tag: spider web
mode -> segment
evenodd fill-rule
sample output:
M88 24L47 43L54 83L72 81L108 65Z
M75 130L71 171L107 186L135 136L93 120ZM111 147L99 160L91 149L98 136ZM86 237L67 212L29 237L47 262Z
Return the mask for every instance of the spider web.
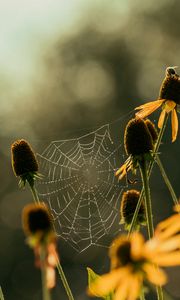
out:
M119 229L119 198L124 188L113 174L119 165L118 158L118 151L122 145L115 146L110 135L109 125L107 124L94 131L80 137L68 140L52 141L42 154L37 154L40 167L40 171L43 175L43 179L38 181L37 188L40 198L49 205L53 217L56 233L73 247L76 251L81 252L93 245L108 246L108 241L107 237L115 234Z

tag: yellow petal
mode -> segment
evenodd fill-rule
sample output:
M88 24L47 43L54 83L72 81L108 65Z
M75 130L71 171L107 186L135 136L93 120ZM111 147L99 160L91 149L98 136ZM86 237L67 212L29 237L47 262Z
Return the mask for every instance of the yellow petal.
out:
M159 240L163 240L168 238L175 234L177 234L180 230L180 214L176 214L171 217L163 221L158 224L155 230L155 235Z
M127 299L128 288L129 284L129 279L127 278L128 279L124 279L120 285L118 285L115 295L113 299L114 300L118 300L122 299L123 300Z
M167 113L171 112L176 106L177 105L174 101L168 100L166 100L165 103L164 108Z
M180 250L176 251L175 251L171 253L163 254L158 255L153 257L153 262L160 266L175 266L180 265Z
M156 285L164 285L167 281L167 277L164 271L158 268L153 265L149 264L145 264L143 267L144 270L146 274L148 280L152 283Z
M166 111L163 109L160 115L158 122L158 128L162 128L164 122L165 114L166 116Z
M174 236L173 237L168 239L164 241L159 241L161 242L157 243L156 250L156 252L166 252L173 251L179 249L180 249L180 234ZM161 254L162 253L158 254L161 255Z
M134 232L131 236L131 253L133 258L136 259L141 258L142 256L143 248L144 244L144 240L143 236L139 233L138 232Z
M136 117L143 118L147 117L149 115L161 106L164 101L164 99L162 100L158 100L146 103L146 104L140 106L135 108L135 110L141 109L140 110L140 111L136 113Z
M114 270L107 274L103 275L90 285L88 289L88 294L90 295L94 295L99 297L106 295L115 289L118 283L128 274L129 270L126 268L119 268L121 269Z
M129 283L129 288L128 295L127 299L130 300L136 300L139 296L140 292L143 279L142 275L138 274L137 275L133 275L132 279Z
M176 139L178 131L178 119L177 114L175 109L173 109L171 113L171 117L172 133L172 141L173 143Z

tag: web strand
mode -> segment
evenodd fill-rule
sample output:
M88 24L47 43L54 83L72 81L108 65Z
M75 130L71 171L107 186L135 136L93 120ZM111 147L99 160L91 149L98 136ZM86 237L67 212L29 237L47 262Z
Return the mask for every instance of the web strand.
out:
M114 174L118 166L117 159L122 145L115 146L112 140L110 133L109 124L107 124L81 137L59 141L52 141L42 153L37 155L40 167L40 171L43 175L43 179L38 181L37 185L37 189L41 200L48 203L53 216L55 229L58 235L71 245L76 251L81 252L93 245L107 246L106 241L108 235L112 235L112 231L114 232L119 230L119 198L124 186L120 184Z

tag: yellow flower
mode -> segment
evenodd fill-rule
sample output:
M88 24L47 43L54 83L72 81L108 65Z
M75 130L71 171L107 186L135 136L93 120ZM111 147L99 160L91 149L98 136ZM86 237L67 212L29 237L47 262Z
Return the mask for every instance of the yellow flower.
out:
M129 238L126 236L121 236L114 240L110 248L109 254L111 261L111 271L108 273L97 278L90 286L88 290L89 295L91 296L95 295L99 297L103 297L113 291L114 293L114 300L124 299L125 300L135 300L140 296L141 288L144 280L147 280L153 284L163 286L167 281L167 277L164 271L158 268L160 266L169 266L180 265L180 236L179 232L180 228L180 219L178 214L178 220L176 214L176 220L178 225L174 226L173 224L174 216L160 223L155 230L155 236L145 243L143 236L139 232L134 232Z
M162 111L159 118L158 125L159 128L163 128L162 127L164 121L165 115L171 113L172 136L172 141L173 143L176 139L178 131L178 120L176 110L177 112L177 107L180 103L180 78L175 71L173 67L168 67L166 70L166 75L161 86L159 95L159 99L155 101L149 102L140 106L136 107L135 109L140 111L136 113L136 117L140 118L144 118L151 114L152 113L160 107L162 107Z

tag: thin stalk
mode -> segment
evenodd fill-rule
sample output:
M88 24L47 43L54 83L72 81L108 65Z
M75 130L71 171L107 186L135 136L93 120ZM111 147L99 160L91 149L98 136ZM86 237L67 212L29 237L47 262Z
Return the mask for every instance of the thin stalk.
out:
M73 296L70 288L65 275L61 265L58 259L58 263L57 266L58 272L59 274L65 289L68 297L69 299L70 300L74 300L74 297Z
M162 163L158 155L156 155L156 161L158 165L162 176L171 195L172 198L175 205L179 203L176 195L169 179L165 171Z
M144 192L144 189L142 188L138 202L134 213L128 235L129 235L133 232L136 221L142 201ZM157 141L155 147L154 151L155 155L157 154L159 149L164 132L167 122L168 118L168 114L166 114L162 127L159 132ZM153 159L151 162L150 160L148 171L148 178L150 177L153 167L155 161Z
M34 184L32 185L33 184L29 184L33 197L35 203L40 203L39 197L36 189L34 186Z
M0 287L0 300L4 300L4 297L1 286Z
M152 213L152 209L150 192L148 176L147 171L147 162L145 158L143 158L141 162L139 162L140 169L141 173L141 175L144 191L144 196L145 208L147 224L149 238L151 239L153 237L154 233L153 218Z
M57 266L58 272L59 274L65 289L67 295L69 299L70 300L74 300L74 297L73 296L67 280L61 265L59 260L57 256ZM33 198L35 203L40 203L40 202L37 191L34 186L33 184L33 186L29 184L31 192L32 192Z
M141 162L139 162L142 180L143 184L144 192L144 196L145 208L147 224L149 239L150 239L153 237L154 233L153 218L152 211L151 199L149 183L147 168L147 163L146 158L143 158ZM163 295L162 288L159 286L156 287L157 299L159 300L163 300Z
M41 265L41 274L42 286L42 290L43 300L51 300L51 298L49 290L47 287L46 276L46 260L45 262L46 256L46 252L44 248L42 248L41 251L40 255Z

